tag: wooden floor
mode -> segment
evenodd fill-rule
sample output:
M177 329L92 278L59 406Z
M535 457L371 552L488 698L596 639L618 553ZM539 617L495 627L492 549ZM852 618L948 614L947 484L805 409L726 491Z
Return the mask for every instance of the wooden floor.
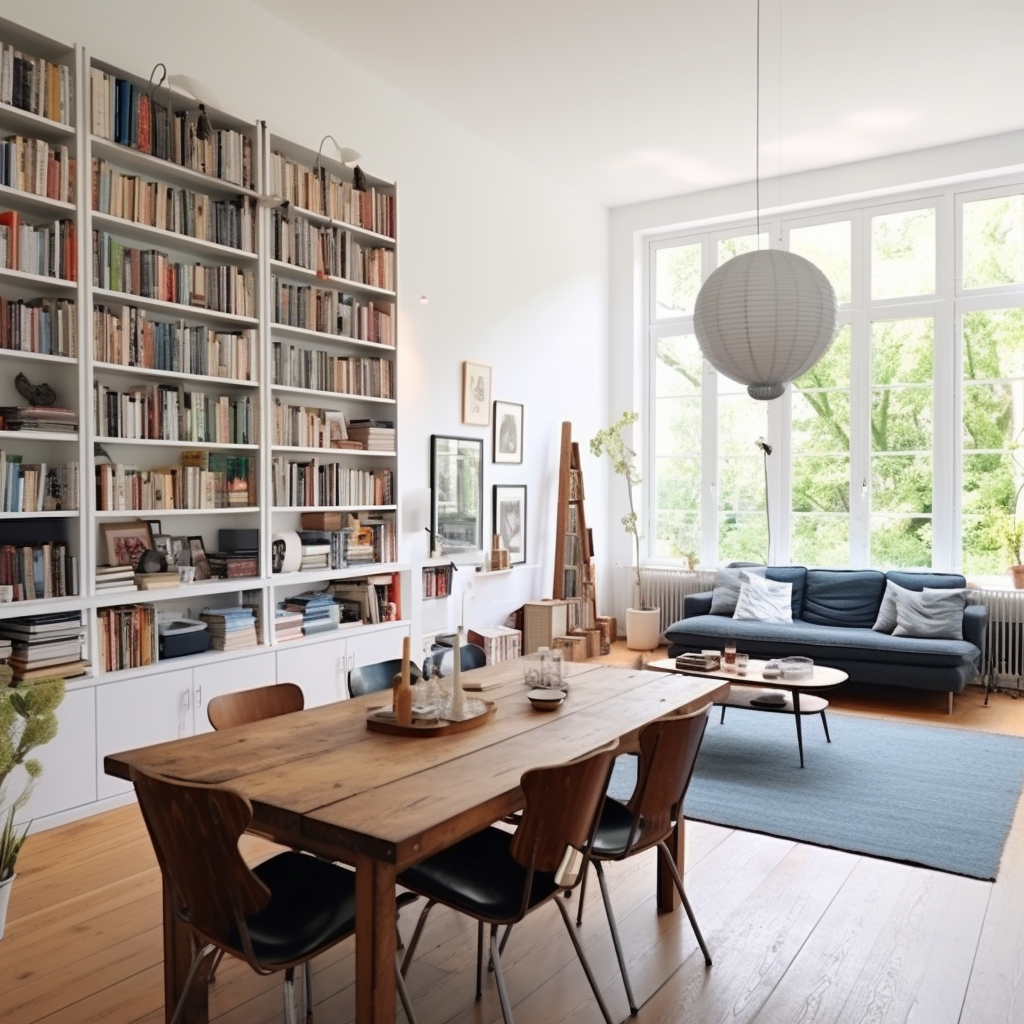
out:
M648 854L609 868L608 876L641 1007L638 1021L653 1023L840 1024L979 1024L1024 1023L1024 816L1019 808L997 883L993 884L699 823L687 825L687 892L715 958L707 970L682 914L658 915L654 907L653 860ZM162 1022L159 874L137 810L131 806L30 837L19 862L5 938L0 943L0 1024L133 1024ZM602 1020L554 907L547 907L517 926L505 955L506 975L518 1024L591 1024ZM440 908L433 913L408 980L420 1024L489 1024L502 1020L494 986L486 981L483 1002L473 1001L474 925ZM1024 735L1024 702L997 693L984 705L984 691L972 689L956 698L954 717L945 715L945 695L848 688L832 704L852 711ZM259 1024L283 1020L278 977L261 978L229 958L211 989L211 1017L221 1024ZM596 886L590 886L581 934L615 1019L629 1015ZM317 1020L346 1022L353 1018L353 947L350 941L316 962ZM416 906L403 913L401 929L408 937L415 922ZM269 848L253 838L245 852L258 860ZM619 648L607 660L625 664L636 656Z

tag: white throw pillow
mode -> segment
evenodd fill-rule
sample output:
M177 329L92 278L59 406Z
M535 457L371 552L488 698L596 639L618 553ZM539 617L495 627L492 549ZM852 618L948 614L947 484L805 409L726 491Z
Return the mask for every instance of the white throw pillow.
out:
M733 619L780 622L792 622L792 583L771 581L743 571L741 575L741 587Z

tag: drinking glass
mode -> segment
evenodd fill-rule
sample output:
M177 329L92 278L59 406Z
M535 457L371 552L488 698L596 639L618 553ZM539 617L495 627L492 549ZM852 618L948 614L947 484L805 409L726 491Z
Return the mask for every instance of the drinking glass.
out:
M723 649L724 655L724 668L728 673L736 670L737 651L735 642L726 642Z

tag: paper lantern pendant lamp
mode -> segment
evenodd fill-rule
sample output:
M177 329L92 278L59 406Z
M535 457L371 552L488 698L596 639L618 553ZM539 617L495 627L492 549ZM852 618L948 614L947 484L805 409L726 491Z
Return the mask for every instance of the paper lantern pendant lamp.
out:
M706 359L723 375L745 386L754 399L769 400L782 396L785 384L803 375L825 354L834 337L837 319L835 291L822 271L802 256L770 248L738 255L714 271L702 286L695 303L694 324L696 337Z

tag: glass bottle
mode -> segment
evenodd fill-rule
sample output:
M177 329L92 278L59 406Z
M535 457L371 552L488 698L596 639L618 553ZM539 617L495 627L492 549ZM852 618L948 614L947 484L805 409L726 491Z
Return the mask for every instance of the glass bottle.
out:
M551 679L550 686L557 688L564 689L564 664L563 651L560 649L555 649L551 651Z
M553 685L551 679L552 670L551 659L551 652L548 646L540 646L537 651L539 664L538 667L538 686L543 687L549 687Z

